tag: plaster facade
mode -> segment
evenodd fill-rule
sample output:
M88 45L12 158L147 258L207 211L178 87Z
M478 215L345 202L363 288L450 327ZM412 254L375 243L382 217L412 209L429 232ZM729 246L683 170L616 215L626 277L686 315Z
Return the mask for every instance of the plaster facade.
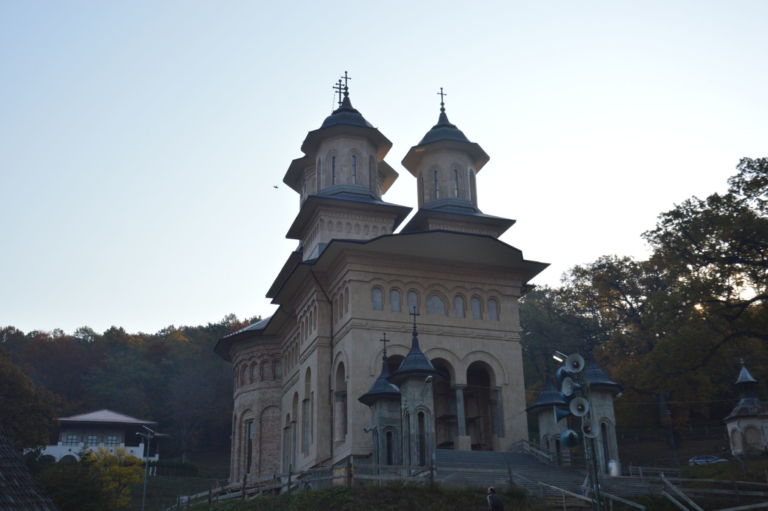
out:
M530 279L547 265L525 260L520 251L496 239L513 221L485 215L478 210L474 176L487 160L487 155L447 121L443 110L429 140L414 147L402 163L417 176L436 167L439 171L437 193L448 195L448 203L422 198L423 188L417 195L421 207L410 227L393 234L411 209L380 200L398 174L383 160L392 144L356 111L346 95L337 110L327 118L320 129L310 132L302 146L305 156L293 161L283 181L300 194L300 210L287 236L301 241L298 249L289 257L267 296L280 306L273 316L219 340L215 352L234 364L236 383L230 480L237 481L343 462L350 456L414 464L407 432L398 432L388 441L398 443L395 455L387 456L385 425L395 426L397 409L418 422L418 409L428 412L427 423L411 422L411 432L423 427L429 453L436 448L504 450L517 440L527 439L518 303ZM389 339L387 362L394 372L411 347L412 311L416 311L421 349L437 371L434 379L400 383L406 403L382 403L371 408L359 401L381 373L384 335ZM251 379L252 367L279 367L270 379ZM265 421L257 422L266 409L270 411ZM257 435L248 423L260 424Z

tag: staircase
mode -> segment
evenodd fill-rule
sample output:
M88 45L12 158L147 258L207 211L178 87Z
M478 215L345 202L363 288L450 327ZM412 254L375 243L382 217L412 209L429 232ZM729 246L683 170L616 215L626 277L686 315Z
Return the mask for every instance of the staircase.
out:
M539 481L577 493L581 493L581 486L585 476L582 471L543 463L530 454L507 452L475 451L459 451L436 449L437 480L446 485L463 485L487 487L492 486L505 486L510 484L510 471L512 481L515 485L523 487L533 494L541 494L543 488L536 483ZM554 490L544 489L545 495L558 493Z

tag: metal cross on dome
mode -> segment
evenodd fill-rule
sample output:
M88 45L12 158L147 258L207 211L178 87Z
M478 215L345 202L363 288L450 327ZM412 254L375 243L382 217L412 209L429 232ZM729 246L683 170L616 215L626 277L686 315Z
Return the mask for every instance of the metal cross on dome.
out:
M444 93L443 88L444 87L440 87L440 92L436 93L441 97L441 103L440 101L441 108L441 112L443 112L445 111L444 102L444 96L447 96L447 93Z
M386 358L387 354L387 350L386 346L388 342L390 342L392 341L386 338L386 333L383 333L383 338L379 340L379 341L383 343L383 358Z
M352 78L348 76L348 73L345 69L344 75L342 78L344 81L344 92L345 96L348 95L348 80L351 80Z
M416 329L416 317L420 315L421 314L417 311L417 307L415 306L413 306L411 312L408 313L413 316L413 326L414 332Z
M342 104L342 92L344 91L344 87L342 85L342 81L340 78L337 83L333 86L333 88L338 95L338 104L340 108Z

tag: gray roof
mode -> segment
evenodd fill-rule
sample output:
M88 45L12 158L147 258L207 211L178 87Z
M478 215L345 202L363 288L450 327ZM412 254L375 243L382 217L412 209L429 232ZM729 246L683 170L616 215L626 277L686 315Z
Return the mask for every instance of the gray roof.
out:
M751 383L753 384L758 382L751 374L743 363L736 382L736 385L747 383L747 384Z
M122 423L127 424L156 424L156 422L139 419L106 409L96 411L72 416L59 418L58 420L63 423L82 422Z
M529 411L547 407L558 406L563 407L567 406L562 393L557 390L552 382L548 379L544 387L532 405L525 410Z
M13 447L2 426L0 426L0 508L4 511L57 511L57 507L53 503L42 491L30 473L20 453Z
M439 116L438 123L431 128L424 136L418 145L424 145L440 141L447 140L466 143L471 143L464 134L464 133L448 120L445 110L441 107L441 112Z
M421 376L434 375L438 374L431 362L420 349L419 345L418 334L414 323L412 335L412 343L410 351L403 360L400 365L391 378L394 382L402 381L411 376Z
M356 126L368 128L373 128L373 126L361 115L359 111L353 108L348 95L345 95L341 105L329 116L325 119L321 126L321 129L339 125Z
M381 399L400 399L401 395L399 388L395 385L389 382L390 375L387 362L387 358L383 356L382 365L382 369L380 374L369 391L358 399L359 401L369 406Z
M621 385L615 382L600 368L595 359L593 354L590 350L586 356L585 378L591 388L597 387L601 387L609 389L615 394L621 393L622 389Z

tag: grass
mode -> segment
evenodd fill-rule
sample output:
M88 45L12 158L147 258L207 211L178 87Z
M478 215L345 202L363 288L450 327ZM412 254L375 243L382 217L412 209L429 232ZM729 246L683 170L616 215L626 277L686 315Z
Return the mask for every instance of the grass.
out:
M369 486L353 488L337 487L277 496L267 496L245 501L223 503L213 507L215 511L408 511L447 511L486 510L485 490L477 488L453 488L431 487L397 484L381 487ZM506 511L543 511L549 508L528 498L523 490L516 489L499 491ZM207 503L191 508L196 511L204 511L208 510Z
M148 478L145 511L163 511L176 502L177 496L195 494L209 489L218 486L221 480L203 477L172 477L161 476ZM133 487L131 509L136 510L141 510L143 482Z
M694 466L684 467L682 471L682 477L702 479L712 479L735 480L749 481L766 483L768 480L768 457L762 456L763 457L740 460L733 460L727 463L718 463L707 465Z

